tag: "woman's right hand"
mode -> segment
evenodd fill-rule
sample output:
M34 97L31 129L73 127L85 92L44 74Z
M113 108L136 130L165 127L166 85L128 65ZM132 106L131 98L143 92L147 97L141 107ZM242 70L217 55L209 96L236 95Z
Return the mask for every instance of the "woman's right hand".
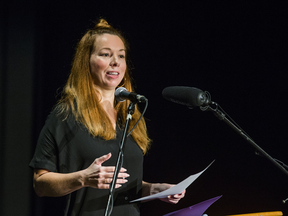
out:
M84 187L91 187L101 189L109 189L114 174L115 168L114 166L102 166L102 162L103 163L111 158L112 154L110 153L108 154L100 157L96 159L95 160L89 167L84 170L83 171L83 178ZM118 188L128 181L126 178L130 176L125 172L128 171L124 168L121 168L116 181L115 188Z
M45 169L34 169L33 186L37 195L41 197L44 196L57 197L66 195L72 192L80 189L84 187L90 187L102 189L109 189L110 183L112 180L114 174L115 168L114 166L102 166L102 163L106 161L111 158L111 153L98 158L87 168L83 170L75 172L69 173L59 173L51 172ZM125 178L129 177L129 173L128 175L125 168L121 168L116 183L115 188L118 188L128 181Z

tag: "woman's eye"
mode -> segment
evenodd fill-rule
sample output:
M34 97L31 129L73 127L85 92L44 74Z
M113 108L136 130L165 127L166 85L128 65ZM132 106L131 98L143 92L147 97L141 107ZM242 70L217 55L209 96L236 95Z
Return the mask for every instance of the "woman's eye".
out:
M120 58L125 58L125 55L119 55Z
M110 55L108 53L105 53L101 54L101 56L108 57Z

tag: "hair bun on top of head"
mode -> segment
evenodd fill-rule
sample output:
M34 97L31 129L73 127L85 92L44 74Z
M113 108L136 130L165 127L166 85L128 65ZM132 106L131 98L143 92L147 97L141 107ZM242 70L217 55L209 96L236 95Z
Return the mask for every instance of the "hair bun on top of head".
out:
M96 24L93 29L90 33L91 34L103 34L107 33L108 34L117 35L123 42L126 48L127 50L129 46L127 43L127 42L123 36L123 34L119 30L114 28L113 26L109 25L107 21L105 19L101 18Z
M94 29L103 28L111 28L112 26L108 24L108 22L104 19L100 18L102 19L99 19L98 23L95 25Z

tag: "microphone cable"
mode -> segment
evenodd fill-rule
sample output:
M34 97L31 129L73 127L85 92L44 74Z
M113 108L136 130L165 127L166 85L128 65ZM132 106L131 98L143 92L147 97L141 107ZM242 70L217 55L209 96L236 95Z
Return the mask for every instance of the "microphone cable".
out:
M145 106L143 111L141 115L136 123L127 135L127 138L129 136L136 127L144 115L145 111L146 112L148 105L148 100L149 99L145 98Z

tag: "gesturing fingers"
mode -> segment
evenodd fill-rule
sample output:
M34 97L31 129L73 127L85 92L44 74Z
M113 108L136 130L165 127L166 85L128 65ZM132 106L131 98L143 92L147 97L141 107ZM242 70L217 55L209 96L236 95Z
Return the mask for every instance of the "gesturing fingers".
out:
M85 186L89 186L94 188L105 189L109 189L110 184L112 181L115 171L115 167L113 166L102 166L102 162L103 163L111 158L111 153L107 154L95 159L95 161L84 171L85 175L84 180L84 184ZM129 177L129 174L125 173L128 171L124 168L121 168L117 176L116 185L115 183L115 188L119 188L123 184L127 182L127 177Z
M111 153L106 154L108 155L104 155L96 159L95 160L95 164L100 165L104 162L110 159L112 155Z
M98 188L101 189L109 189L111 183L113 179L113 175L112 178L108 177L102 178L98 178ZM119 174L118 177L116 180L115 188L119 188L120 187L127 182L129 181L126 179L126 175L128 177L129 175L125 173L126 174L125 177L119 177Z
M90 175L90 185L93 187L101 189L109 189L109 188L114 176L115 168L113 167L106 167L100 166L97 173L96 171L94 174ZM128 181L126 178L129 177L129 174L127 173L125 168L122 168L118 174L115 185L115 188L119 188L120 187Z
M113 166L105 166L101 167L102 171L104 171L108 173L113 173L113 175L115 171L115 167ZM123 173L127 171L126 169L122 167L119 172L120 173L118 174Z

